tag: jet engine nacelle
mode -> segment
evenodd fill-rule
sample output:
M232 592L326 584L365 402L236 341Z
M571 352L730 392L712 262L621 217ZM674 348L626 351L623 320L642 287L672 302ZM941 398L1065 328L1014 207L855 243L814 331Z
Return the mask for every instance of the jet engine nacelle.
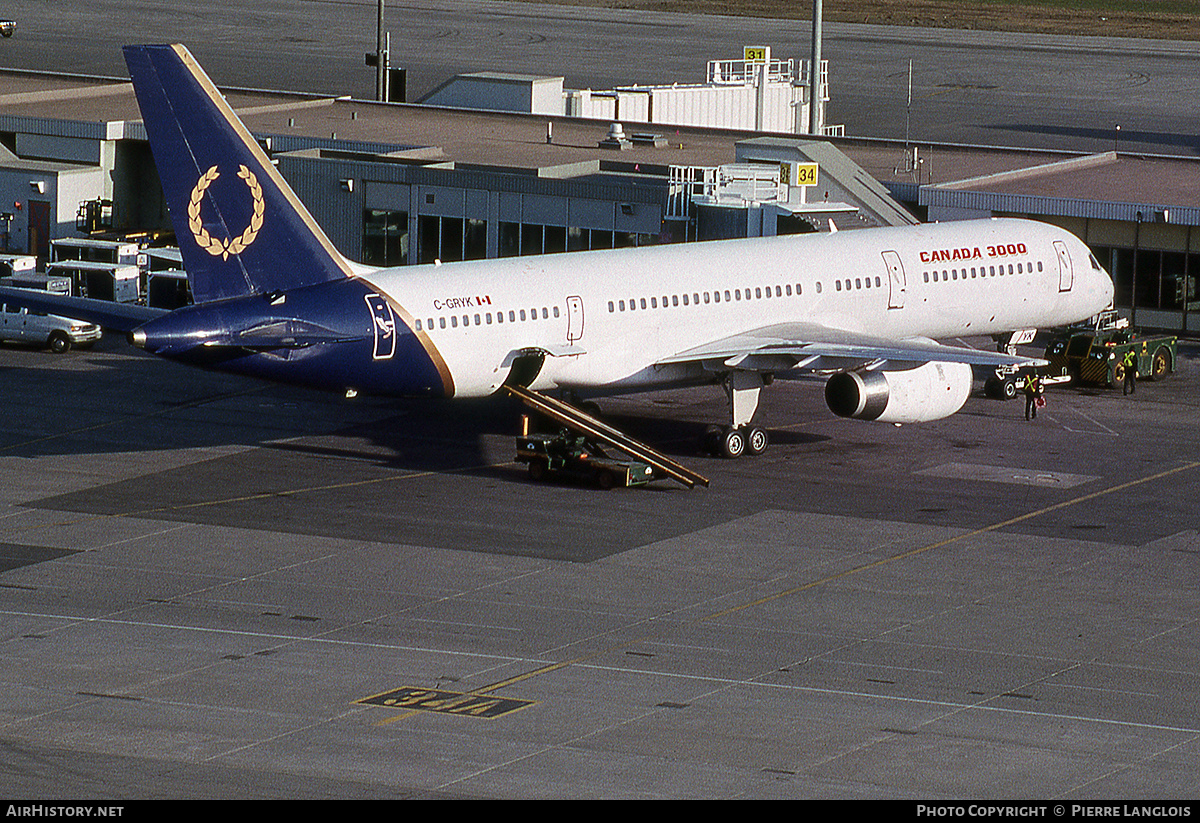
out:
M909 423L929 421L944 418L956 412L964 405L972 386L972 369L967 363L929 362L919 367L901 371L842 372L833 376L826 382L825 393L828 407L838 416L894 423Z

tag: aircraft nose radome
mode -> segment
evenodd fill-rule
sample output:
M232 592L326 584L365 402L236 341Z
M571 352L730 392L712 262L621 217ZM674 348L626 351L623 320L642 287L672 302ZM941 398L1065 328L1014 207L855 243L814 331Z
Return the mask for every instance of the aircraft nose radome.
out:
M1102 266L1099 270L1094 272L1094 289L1098 296L1102 297L1104 301L1103 309L1112 304L1115 293L1115 286L1112 277Z

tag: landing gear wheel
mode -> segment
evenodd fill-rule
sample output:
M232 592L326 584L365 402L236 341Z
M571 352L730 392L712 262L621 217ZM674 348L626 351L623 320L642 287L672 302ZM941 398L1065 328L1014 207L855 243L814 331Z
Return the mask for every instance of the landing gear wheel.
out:
M766 430L756 426L750 426L745 431L745 437L747 450L750 455L755 456L760 455L765 452L769 443L769 438Z
M986 396L992 399L1001 400L1008 400L1014 398L1017 392L1017 385L1015 380L1008 378L990 377L985 382L984 387Z
M723 429L715 425L709 425L705 430L700 439L700 449L703 453L715 455L721 453L721 441L723 434Z
M724 433L721 442L721 455L726 458L732 459L740 457L746 452L746 438L740 429L731 428Z

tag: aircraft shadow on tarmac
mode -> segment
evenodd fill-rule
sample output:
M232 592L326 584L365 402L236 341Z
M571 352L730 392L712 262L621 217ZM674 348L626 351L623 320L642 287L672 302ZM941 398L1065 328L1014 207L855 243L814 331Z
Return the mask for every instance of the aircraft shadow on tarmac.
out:
M525 409L516 399L497 397L447 402L442 400L366 397L347 400L339 395L270 384L247 378L189 370L130 351L123 343L104 341L98 349L58 355L12 348L16 364L0 366L0 381L23 389L0 397L0 455L29 457L82 454L114 454L228 446L246 446L361 461L396 469L438 471L496 463L494 446L490 461L484 450L484 438L513 437L504 449L513 451ZM707 426L728 414L718 388L695 389L697 400L685 405L672 400L647 403L643 396L600 399L605 421L676 459L691 460L701 456L698 445ZM805 444L827 439L821 435L785 430L769 430L773 445ZM480 471L512 477L512 466ZM532 417L541 431L556 431L554 425Z

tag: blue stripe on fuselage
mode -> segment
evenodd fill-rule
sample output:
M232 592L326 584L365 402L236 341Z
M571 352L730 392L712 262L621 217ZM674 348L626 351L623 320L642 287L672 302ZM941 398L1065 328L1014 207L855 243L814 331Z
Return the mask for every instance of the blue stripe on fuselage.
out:
M258 295L191 306L149 322L140 328L147 351L194 365L337 392L351 388L361 392L381 395L452 394L436 364L439 356L403 320L399 311L366 281L353 279L322 283L273 295Z

